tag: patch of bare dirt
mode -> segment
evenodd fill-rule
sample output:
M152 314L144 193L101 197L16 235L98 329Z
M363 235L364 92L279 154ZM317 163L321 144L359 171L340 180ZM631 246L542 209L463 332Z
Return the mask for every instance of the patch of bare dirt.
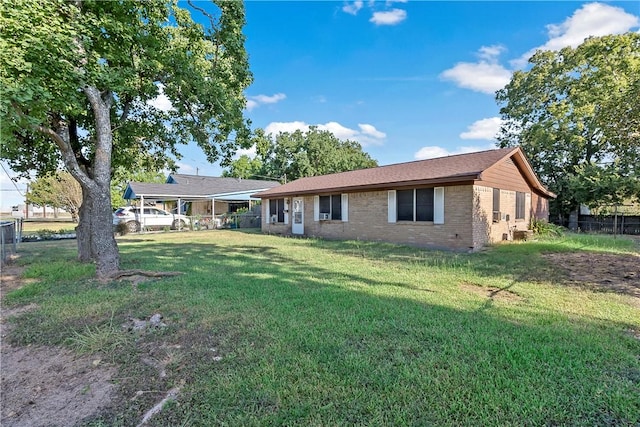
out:
M13 290L20 288L26 284L35 282L35 279L24 279L21 277L25 267L20 266L10 263L2 266L0 270L0 293L3 295Z
M640 298L640 255L631 253L626 255L597 253L579 252L575 253L550 253L542 256L549 261L565 276L565 283L579 286L602 292L613 292Z
M56 347L14 346L6 342L11 326L6 322L9 317L17 316L37 308L36 304L0 310L0 335L2 339L0 353L0 376L1 406L0 424L4 427L19 426L71 426L88 417L94 416L109 407L115 397L116 389L111 380L116 371L91 357L81 357L68 350ZM0 283L0 295L4 296L8 292L24 286L27 282L21 278L22 268L11 264L2 267L2 277Z

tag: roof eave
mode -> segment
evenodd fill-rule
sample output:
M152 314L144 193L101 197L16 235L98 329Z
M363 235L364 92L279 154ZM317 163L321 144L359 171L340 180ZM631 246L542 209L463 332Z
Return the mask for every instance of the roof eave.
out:
M327 187L319 189L301 190L295 190L280 192L276 192L265 194L267 192L257 193L251 196L261 199L266 198L283 197L316 194L322 194L340 192L356 192L370 190L380 190L414 186L441 184L458 184L464 182L471 182L479 178L480 174L478 171L473 173L447 177L422 180L416 180L389 182L371 184L333 187Z

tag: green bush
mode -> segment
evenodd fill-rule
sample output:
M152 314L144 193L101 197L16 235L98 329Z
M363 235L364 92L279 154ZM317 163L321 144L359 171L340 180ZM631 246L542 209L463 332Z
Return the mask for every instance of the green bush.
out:
M547 222L549 221L533 218L531 222L531 226L530 228L535 234L543 236L563 236L566 230L561 226L554 224Z

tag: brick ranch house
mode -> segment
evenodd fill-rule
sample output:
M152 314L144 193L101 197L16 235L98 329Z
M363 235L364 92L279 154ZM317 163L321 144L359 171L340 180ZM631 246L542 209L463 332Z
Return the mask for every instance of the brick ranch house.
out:
M541 184L521 149L517 147L479 152L390 165L321 176L302 178L254 195L262 200L262 231L275 234L315 236L330 239L356 239L370 241L380 241L454 250L476 250L488 243L511 239L515 230L528 230L531 218L548 219L548 200L556 196Z

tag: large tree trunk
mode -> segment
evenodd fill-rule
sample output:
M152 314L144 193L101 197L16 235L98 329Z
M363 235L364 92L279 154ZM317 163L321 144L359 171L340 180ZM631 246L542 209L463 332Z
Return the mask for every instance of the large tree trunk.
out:
M91 191L90 198L92 204L91 233L91 253L93 258L96 262L96 273L99 279L106 279L119 271L119 253L113 230L112 221L112 211L109 185L105 188L101 186L97 186L98 192Z
M99 279L107 279L119 270L119 254L113 231L112 220L112 211L109 186L105 189L98 185L94 185L88 188L83 188L83 202L80 208L80 220L76 230L77 234L78 258L81 262L96 262L96 273Z
M92 213L91 210L92 205L89 192L83 188L82 190L83 196L83 202L79 210L79 221L76 230L78 253L78 260L82 262L89 262L93 261L91 246L91 231L90 233Z
M85 189L90 201L91 221L90 231L91 235L91 253L96 262L96 273L99 279L107 279L119 271L119 254L113 231L112 220L112 211L110 193L111 171L111 160L113 145L113 138L111 126L110 110L113 100L111 92L100 92L96 87L88 86L83 89L93 109L96 132L96 148L94 156L93 168L91 172L93 180Z

